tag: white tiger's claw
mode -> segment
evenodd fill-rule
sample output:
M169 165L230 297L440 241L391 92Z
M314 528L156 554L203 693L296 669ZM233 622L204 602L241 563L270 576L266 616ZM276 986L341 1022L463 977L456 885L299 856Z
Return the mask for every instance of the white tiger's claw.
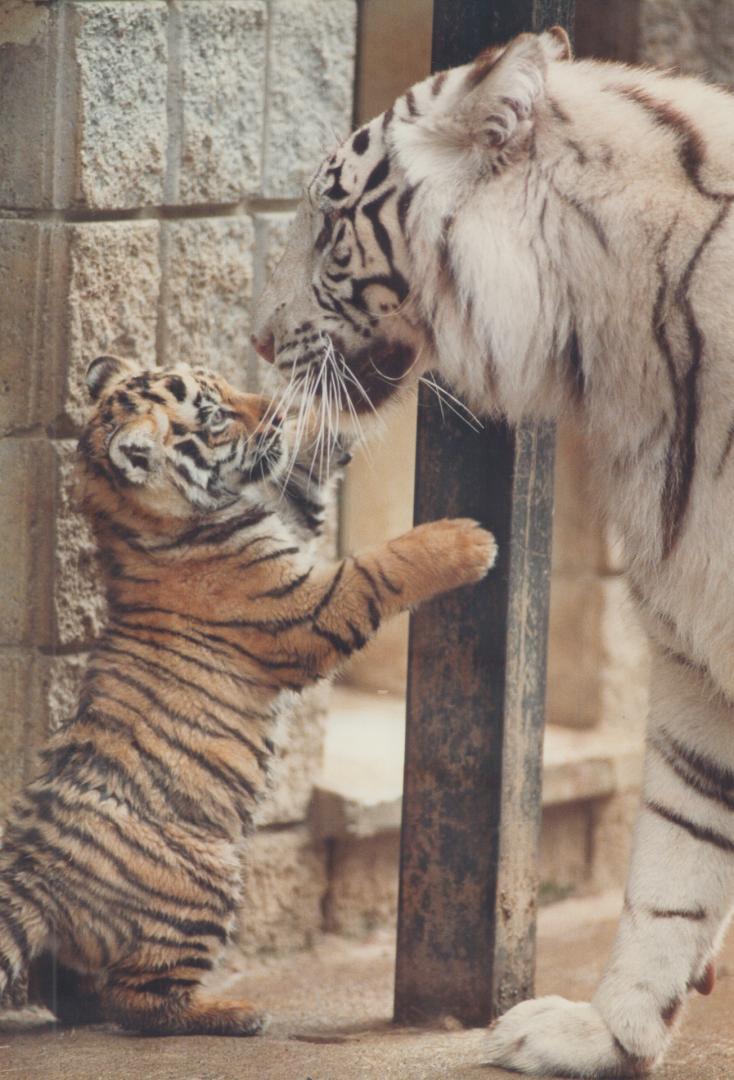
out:
M486 1047L488 1052L486 1063L533 1075L572 1076L582 1078L607 1078L645 1075L654 1063L626 1054L607 1027L598 1011L589 1003L572 1002L558 996L550 996L523 1002L510 1010L491 1027Z

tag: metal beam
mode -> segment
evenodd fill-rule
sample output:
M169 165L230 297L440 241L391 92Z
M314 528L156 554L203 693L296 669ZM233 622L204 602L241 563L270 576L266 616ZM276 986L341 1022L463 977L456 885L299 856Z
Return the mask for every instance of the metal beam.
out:
M448 1014L467 1024L482 1024L533 993L538 840L540 819L554 444L553 428L522 425L513 432L504 424L489 424L477 435L420 389L415 498L415 523L456 515L475 517L495 532L500 552L497 566L480 586L451 594L419 610L411 622L395 1005L396 1021L423 1023ZM470 61L487 45L508 40L516 33L560 24L572 30L573 0L434 0L432 69L436 70Z

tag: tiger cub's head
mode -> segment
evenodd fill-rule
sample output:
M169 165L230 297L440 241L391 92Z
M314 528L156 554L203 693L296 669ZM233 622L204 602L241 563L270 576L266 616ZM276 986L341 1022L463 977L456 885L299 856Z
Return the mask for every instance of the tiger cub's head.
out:
M84 499L93 509L111 512L124 506L150 519L184 519L223 512L238 504L257 504L283 480L288 463L288 438L283 418L274 412L271 399L238 392L212 371L184 366L146 370L133 361L112 356L100 356L89 365L86 382L95 409L80 439L79 448L85 478Z
M260 301L253 345L303 396L318 396L340 412L339 427L380 405L451 350L459 364L485 361L491 343L466 329L472 309L493 304L486 270L509 246L492 234L515 205L505 189L508 173L525 175L514 166L531 156L535 129L552 111L544 90L548 64L571 57L566 33L556 27L543 35L522 34L506 47L488 50L474 63L439 73L412 88L383 114L362 127L322 163L307 188L284 253Z

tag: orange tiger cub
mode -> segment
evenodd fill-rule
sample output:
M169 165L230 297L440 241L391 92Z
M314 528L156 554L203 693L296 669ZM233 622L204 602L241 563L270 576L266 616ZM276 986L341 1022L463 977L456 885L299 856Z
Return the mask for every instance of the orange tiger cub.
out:
M322 492L302 460L293 461L289 423L274 414L269 400L239 393L210 372L185 367L148 371L112 356L93 361L86 378L95 409L80 441L83 505L96 533L109 599L109 622L89 661L75 718L46 743L38 774L14 803L0 852L0 992L23 976L34 956L53 953L68 986L84 995L61 1003L61 1016L86 1010L131 1029L160 1034L256 1034L264 1019L250 1002L217 1000L202 993L200 982L233 930L240 893L240 850L266 786L273 724L281 691L300 689L327 675L368 640L384 619L443 591L482 579L495 559L494 538L470 520L445 520L421 526L390 542L336 562L321 562L310 548L323 511Z

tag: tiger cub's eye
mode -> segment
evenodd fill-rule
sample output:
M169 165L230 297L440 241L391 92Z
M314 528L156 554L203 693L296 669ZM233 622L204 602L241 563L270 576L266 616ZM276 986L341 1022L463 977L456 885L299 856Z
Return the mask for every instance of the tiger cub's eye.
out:
M206 427L210 430L215 432L224 429L228 423L230 418L228 411L221 406L217 405L213 405L207 412L205 418Z

